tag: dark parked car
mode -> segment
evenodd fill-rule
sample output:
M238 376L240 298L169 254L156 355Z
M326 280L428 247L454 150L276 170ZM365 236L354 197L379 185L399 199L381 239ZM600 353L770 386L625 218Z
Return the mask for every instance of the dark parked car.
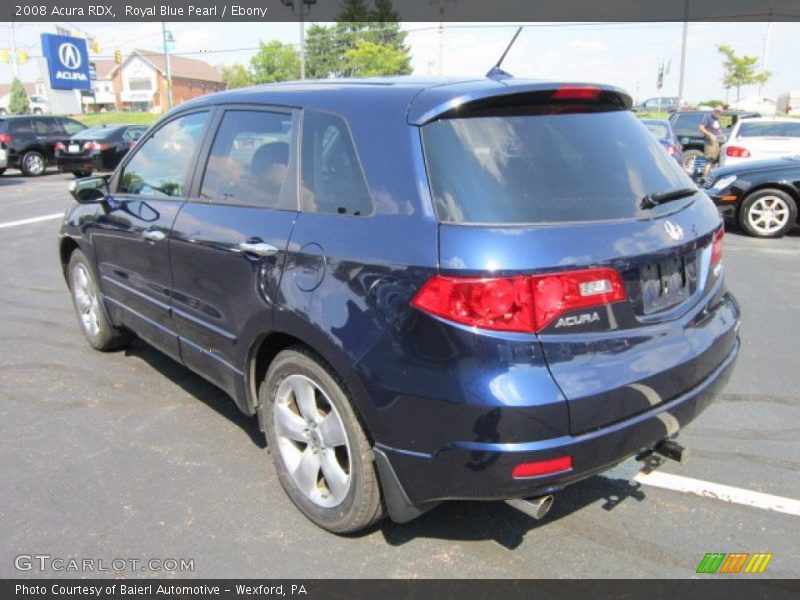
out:
M680 164L682 164L682 148L676 137L668 120L654 119L645 118L640 120L650 132L656 137L667 152L671 156Z
M632 107L633 112L661 112L670 113L679 110L680 106L680 102L678 97L656 97L647 99L643 102Z
M674 112L668 117L677 138L682 147L683 153L682 158L684 170L691 176L697 176L702 173L705 163L704 152L705 138L699 129L702 118L711 110L692 110ZM723 131L723 138L727 137L733 127L742 118L760 117L759 113L732 110L724 110L721 115L720 124ZM722 139L720 144L724 143L724 139Z
M113 171L125 155L147 129L147 127L138 125L116 125L114 126L101 126L88 128L68 138L58 142L55 146L55 161L60 170L73 173L77 177L85 177L96 171Z
M798 207L800 203L800 157L796 156L768 160L748 161L731 166L713 169L705 183L706 191L724 216L733 219L749 235L757 237L780 237L793 228L798 222Z
M27 176L38 176L44 174L48 165L54 164L55 157L54 152L56 143L63 139L81 131L87 127L77 121L67 117L63 117L37 115L35 116L0 116L0 143L5 144L9 151L7 168L18 168ZM6 169L0 169L0 174Z
M280 482L299 509L318 525L335 532L357 531L387 514L397 521L408 521L446 499L505 500L539 518L550 508L554 492L643 452L682 453L673 437L708 406L728 378L738 352L739 307L723 282L722 221L715 207L631 114L629 96L617 88L514 80L451 81L393 78L280 84L207 95L179 106L148 132L109 178L85 178L71 183L77 203L68 210L60 232L60 256L84 336L95 349L113 350L130 343L132 332L228 392L244 413L255 416L266 435Z

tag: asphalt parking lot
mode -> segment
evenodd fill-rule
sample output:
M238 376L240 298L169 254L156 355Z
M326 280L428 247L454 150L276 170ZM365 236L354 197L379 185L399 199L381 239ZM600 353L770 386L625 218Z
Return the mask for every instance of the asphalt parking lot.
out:
M688 465L664 464L656 472L676 475L699 493L656 485L637 475L638 463L631 461L558 494L551 514L537 522L501 503L446 503L411 524L384 523L362 535L338 538L315 527L296 510L280 488L255 420L243 417L222 392L140 341L123 353L103 354L91 350L80 333L60 270L56 247L57 217L71 201L66 188L71 177L55 173L28 180L11 171L0 179L0 274L1 278L0 365L0 577L77 575L73 573L16 571L13 558L24 553L66 558L193 558L193 572L109 573L118 575L269 578L346 577L358 578L493 577L691 577L706 552L768 552L774 555L763 577L800 577L800 324L795 307L800 295L800 231L779 240L755 240L731 230L724 241L728 282L743 307L742 350L736 371L723 396L682 434L679 440L693 452ZM723 500L717 485L733 486L735 503Z

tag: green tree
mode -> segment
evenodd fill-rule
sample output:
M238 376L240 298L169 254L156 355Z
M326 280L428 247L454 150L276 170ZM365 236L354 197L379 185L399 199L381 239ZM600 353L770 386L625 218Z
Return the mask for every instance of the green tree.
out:
M315 23L307 29L305 46L306 58L306 73L307 77L314 79L340 75L342 71L343 50L338 44L336 27L332 26L325 26Z
M249 86L253 84L253 77L247 68L243 65L239 63L235 63L230 65L226 65L221 68L222 79L227 89L231 89Z
M407 68L407 57L400 51L385 45L380 45L365 39L357 40L355 47L346 49L344 63L345 69L349 75L357 77L382 76L397 74Z
M16 115L25 114L30 112L30 107L28 97L23 84L18 78L14 78L10 89L9 112Z
M371 17L371 11L365 0L343 0L340 6L340 10L337 16L337 21L342 22L347 22L353 25L360 26L365 24Z
M297 52L292 45L273 40L267 43L261 42L259 50L251 59L251 73L253 83L270 83L298 79L300 75L300 60Z
M724 56L723 65L724 73L722 82L726 89L735 88L737 102L740 97L740 87L747 85L765 84L772 74L768 71L763 71L759 72L757 69L758 58L754 56L737 56L731 46L724 44L717 45L718 52Z

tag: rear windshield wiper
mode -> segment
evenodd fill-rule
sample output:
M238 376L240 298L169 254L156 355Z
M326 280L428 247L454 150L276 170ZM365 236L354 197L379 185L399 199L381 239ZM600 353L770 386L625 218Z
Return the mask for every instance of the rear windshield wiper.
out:
M666 192L653 194L648 194L643 197L640 203L640 209L650 209L661 204L691 196L698 192L697 188L681 188L679 189Z

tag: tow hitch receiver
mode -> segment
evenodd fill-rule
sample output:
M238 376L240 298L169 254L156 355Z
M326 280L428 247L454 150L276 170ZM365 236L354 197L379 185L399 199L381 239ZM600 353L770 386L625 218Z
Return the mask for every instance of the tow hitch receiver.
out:
M655 446L654 451L658 454L672 460L679 462L680 464L684 464L688 461L689 455L689 450L685 448L680 444L673 440L663 440Z

